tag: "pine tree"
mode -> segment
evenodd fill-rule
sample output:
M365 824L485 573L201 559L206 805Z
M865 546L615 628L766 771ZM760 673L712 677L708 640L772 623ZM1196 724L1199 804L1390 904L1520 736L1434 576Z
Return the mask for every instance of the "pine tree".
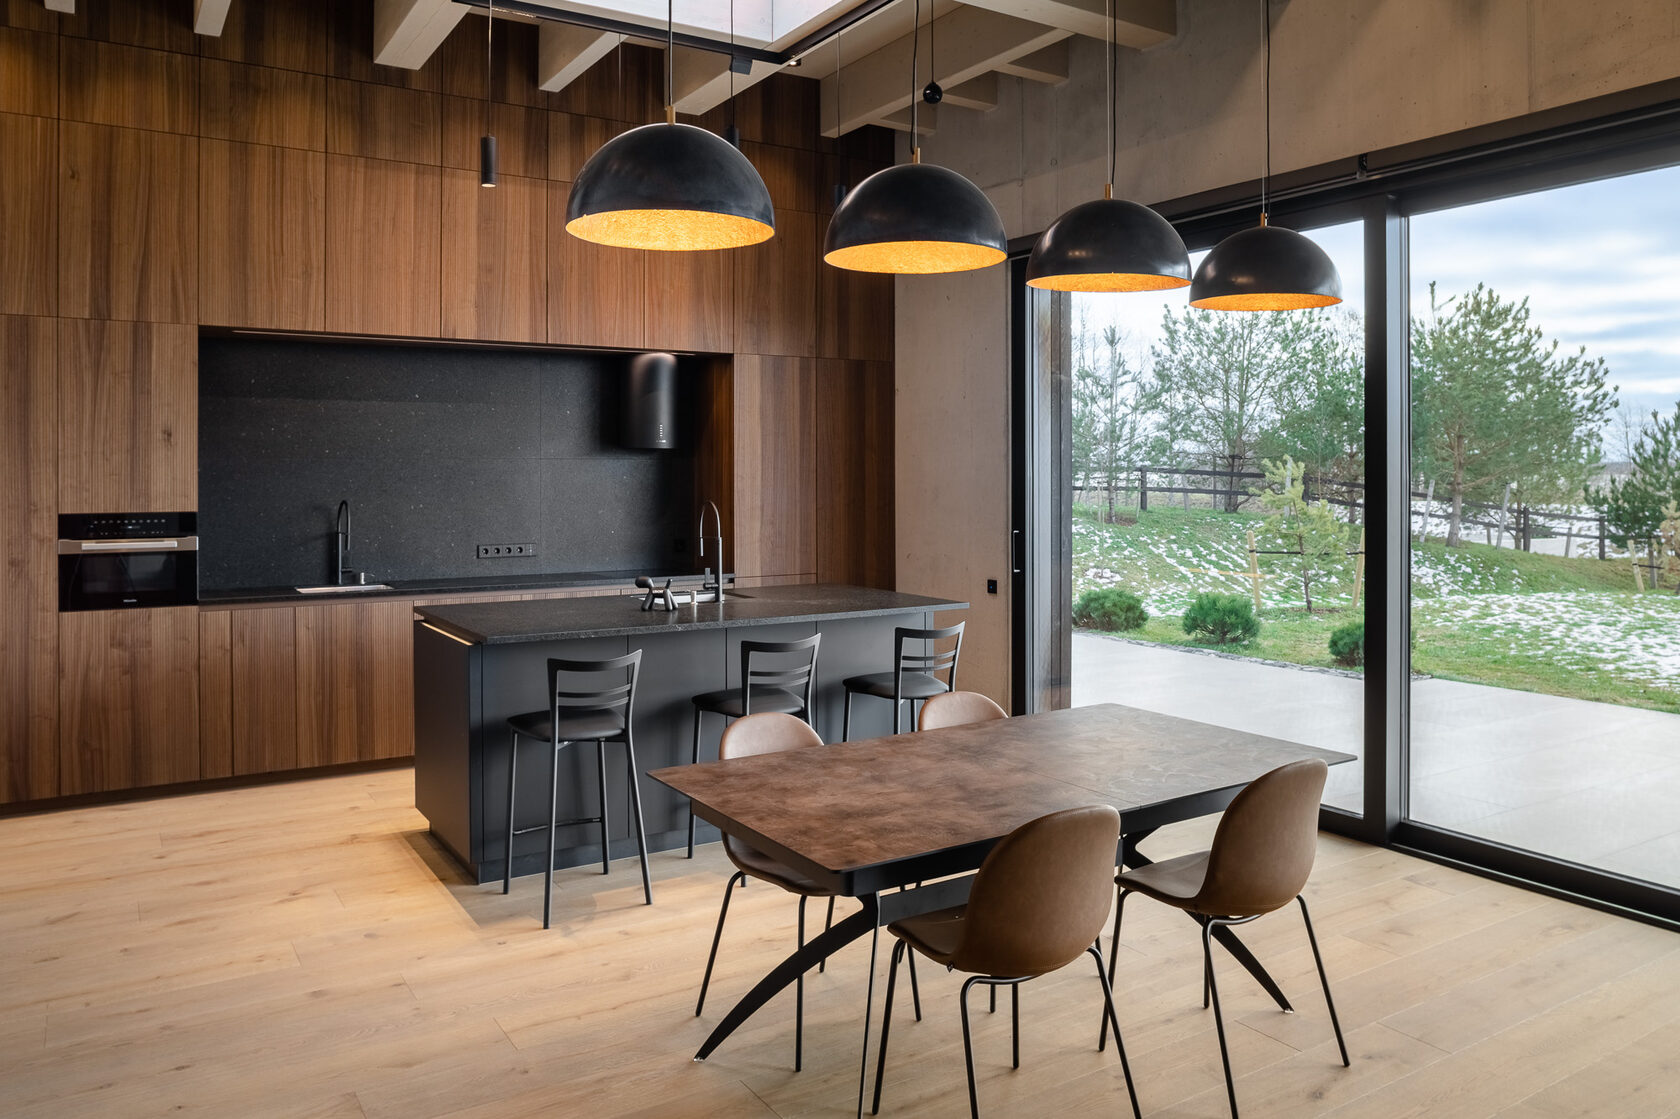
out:
M1653 411L1650 422L1636 438L1629 455L1633 471L1624 479L1611 479L1607 489L1591 494L1592 503L1604 514L1611 539L1619 546L1628 547L1630 540L1648 540L1660 532L1666 504L1680 502L1680 401L1676 402L1674 414L1664 417Z
M1268 485L1261 498L1262 506L1278 515L1268 519L1267 538L1283 551L1297 552L1305 606L1308 613L1313 613L1312 587L1335 575L1345 564L1348 535L1347 527L1334 514L1327 502L1307 503L1299 464L1287 456L1281 463L1269 460L1263 463Z

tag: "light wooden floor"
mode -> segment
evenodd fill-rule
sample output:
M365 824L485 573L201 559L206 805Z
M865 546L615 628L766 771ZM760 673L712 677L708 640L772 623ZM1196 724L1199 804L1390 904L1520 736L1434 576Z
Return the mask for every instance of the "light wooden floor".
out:
M561 875L555 930L540 929L540 879L523 879L510 897L454 879L411 806L411 773L399 770L0 821L0 1116L165 1116L453 1119L542 1116L837 1116L853 1113L867 941L807 983L806 1071L792 1073L791 997L778 998L703 1065L688 1059L724 1008L791 945L793 900L761 885L737 895L705 1020L691 1012L726 867L715 845L694 862L663 853L654 859L656 906L642 906L633 861L620 861L608 879L582 869ZM1680 1116L1680 936L1327 836L1309 892L1354 1062L1340 1068L1299 922L1286 910L1244 934L1296 999L1301 1013L1284 1017L1226 960L1222 972L1245 1118ZM1120 1014L1146 1117L1218 1117L1226 1114L1211 1016L1200 1009L1197 931L1183 917L1134 899L1119 962ZM1123 1115L1125 1104L1114 1054L1094 1052L1098 985L1079 965L1023 990L1023 1068L1009 1070L1006 1015L976 1019L982 1107L989 1117ZM965 1116L955 977L924 966L925 1022L898 1016L883 1115ZM1206 840L1205 823L1156 838L1156 856Z

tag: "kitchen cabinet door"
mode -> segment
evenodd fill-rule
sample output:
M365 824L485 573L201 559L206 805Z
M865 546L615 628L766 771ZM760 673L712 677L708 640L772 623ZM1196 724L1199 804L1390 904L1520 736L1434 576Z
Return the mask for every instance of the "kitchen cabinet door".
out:
M297 766L308 767L405 756L413 753L412 603L399 601L313 605L296 609Z
M59 749L60 793L66 795L127 789L195 780L200 777L198 683L199 661L199 621L196 607L61 613L60 617Z
M231 705L233 772L240 775L288 770L298 767L295 608L280 607L231 610Z

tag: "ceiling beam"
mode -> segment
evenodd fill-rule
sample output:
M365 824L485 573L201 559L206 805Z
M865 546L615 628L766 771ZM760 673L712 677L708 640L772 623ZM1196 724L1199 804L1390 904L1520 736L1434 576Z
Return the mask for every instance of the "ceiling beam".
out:
M231 4L231 0L194 0L194 30L197 34L215 37L221 36Z
M75 0L44 0L44 6L46 10L73 15L75 11Z
M964 0L966 4L1008 14L1075 34L1105 41L1109 35L1109 22L1105 12L1106 0ZM1115 26L1116 40L1121 46L1138 49L1157 46L1172 39L1177 31L1176 0L1112 0L1118 22Z
M550 92L563 90L601 59L612 52L624 39L623 35L595 30L579 26L549 21L539 26L537 82L540 89Z
M418 69L424 65L468 11L468 6L448 0L375 0L373 57L376 63L406 69Z
M990 72L945 89L941 104L984 112L996 108L998 101L996 72Z
M916 133L919 138L931 135L936 131L940 111L944 105L930 105L924 103L918 107L916 114ZM911 129L911 110L907 107L868 123L870 123L899 132L909 133Z
M1050 84L1059 84L1066 81L1069 75L1068 47L1065 41L1030 54L1001 63L997 68L998 72L1027 80Z
M680 113L695 115L703 114L728 101L731 97L783 70L782 66L753 60L745 73L731 73L729 56L678 48L674 64L673 84L675 109Z
M953 88L1001 67L1004 63L1033 54L1069 38L1070 32L977 7L960 7L931 24L938 44L936 80ZM857 127L889 118L910 103L911 36L904 36L822 78L822 120L826 137L841 135ZM926 78L918 78L916 96Z

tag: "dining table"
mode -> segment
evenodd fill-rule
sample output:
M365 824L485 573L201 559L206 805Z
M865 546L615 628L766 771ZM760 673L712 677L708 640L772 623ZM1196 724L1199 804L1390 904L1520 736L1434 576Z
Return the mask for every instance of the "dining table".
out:
M871 964L866 996L858 1104L861 1117L866 1077L879 929L907 916L961 904L986 853L1015 828L1052 812L1093 804L1110 804L1122 817L1116 865L1134 869L1152 861L1138 847L1161 827L1221 811L1253 779L1283 764L1314 757L1333 765L1355 760L1353 755L1113 703L1049 711L953 727L650 771L649 777L688 797L696 815L840 896L856 898L862 906L801 946L773 968L726 1013L694 1056L702 1061L767 1001L830 955L867 934L871 937ZM1221 928L1215 936L1285 1011L1292 1008L1282 990L1231 930Z

